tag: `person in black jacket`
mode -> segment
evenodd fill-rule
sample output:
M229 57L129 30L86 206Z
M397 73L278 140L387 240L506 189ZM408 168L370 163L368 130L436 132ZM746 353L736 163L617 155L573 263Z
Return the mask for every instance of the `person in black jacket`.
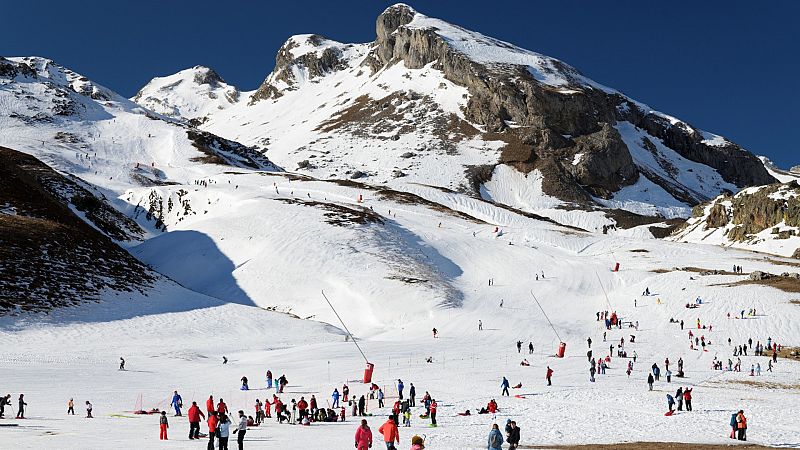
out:
M507 438L506 440L509 444L509 450L517 449L520 441L520 428L517 426L515 421L511 421L507 428L506 427L507 433Z

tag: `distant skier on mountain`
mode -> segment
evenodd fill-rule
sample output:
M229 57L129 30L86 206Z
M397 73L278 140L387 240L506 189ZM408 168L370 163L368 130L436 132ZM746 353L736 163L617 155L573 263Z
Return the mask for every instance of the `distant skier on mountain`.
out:
M120 362L119 369L120 371L124 371L125 369L125 361L121 356L120 358Z

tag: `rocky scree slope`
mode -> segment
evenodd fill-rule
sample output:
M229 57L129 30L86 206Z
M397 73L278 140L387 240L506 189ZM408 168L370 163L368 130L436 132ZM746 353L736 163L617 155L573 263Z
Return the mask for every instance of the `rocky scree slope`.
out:
M145 293L157 276L113 241L139 240L144 233L139 226L81 185L80 181L59 174L32 156L0 146L0 315L22 311L42 311L98 298L102 291L129 292L133 290Z
M734 195L723 195L695 207L692 216L670 239L678 241L708 243L743 248L797 258L800 258L800 184L796 181L745 189Z

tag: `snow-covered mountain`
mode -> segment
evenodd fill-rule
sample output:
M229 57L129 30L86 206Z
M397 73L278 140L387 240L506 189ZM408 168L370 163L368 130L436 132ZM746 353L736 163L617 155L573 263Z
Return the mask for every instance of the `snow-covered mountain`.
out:
M377 18L375 42L348 45L315 34L291 36L277 53L275 68L256 91L240 92L237 102L212 89L239 91L218 81L209 85L196 82L197 67L150 83L133 98L158 111L188 111L181 117L202 123L201 128L236 141L266 149L266 154L281 166L320 178L356 178L370 184L385 184L402 190L419 183L462 192L594 231L625 226L611 209L664 218L689 217L692 206L723 193L775 181L756 157L725 138L706 132L595 82L563 62L416 12L410 6L399 4L389 7Z

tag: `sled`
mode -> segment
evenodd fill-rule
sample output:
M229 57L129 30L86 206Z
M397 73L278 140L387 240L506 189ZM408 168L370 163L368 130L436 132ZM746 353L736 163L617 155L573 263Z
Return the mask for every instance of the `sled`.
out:
M418 417L421 419L428 419L429 417L429 415L425 415L423 414Z
M671 410L667 412L666 411L665 416L671 416L675 413L673 412L675 411Z
M524 395L518 394L513 397L518 398L522 399L527 398Z

